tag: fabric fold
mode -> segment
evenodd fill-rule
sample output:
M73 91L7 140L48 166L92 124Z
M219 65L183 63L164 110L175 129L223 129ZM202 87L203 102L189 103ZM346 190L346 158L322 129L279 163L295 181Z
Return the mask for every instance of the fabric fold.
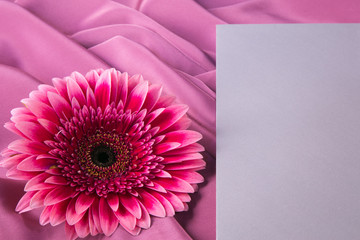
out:
M197 109L191 117L200 119L195 121L194 128L201 131L206 140L207 150L212 152L214 157L215 143L214 133L215 99L208 98L213 92L206 85L190 83L198 80L182 78L176 71L180 71L193 76L215 70L215 66L203 50L173 33L141 13L114 2L102 3L94 1L83 3L85 10L75 11L71 2L62 1L63 5L36 2L36 6L30 1L16 1L21 7L9 2L1 2L0 10L1 14L0 29L4 33L1 37L2 54L0 60L4 65L2 72L3 76L9 76L7 81L2 82L4 101L12 104L1 109L5 115L1 122L5 123L10 118L10 110L17 106L21 106L20 100L25 97L41 83L51 84L52 77L62 77L75 70L84 73L92 68L106 68L111 65L124 72L144 74L150 81L160 83L167 92L176 96L179 102L187 103L193 109ZM175 218L158 219L153 217L151 228L143 231L136 239L145 239L157 237L164 239L191 239L194 235L204 239L211 239L215 237L215 227L210 232L204 228L198 227L188 234L183 228L186 224L179 225ZM19 215L14 212L15 206L8 216L15 219L21 218L26 215L32 215L34 222L31 229L23 225L19 222L13 226L23 229L12 236L21 240L23 235L29 235L38 239L47 239L41 232L45 232L55 240L64 238L63 223L55 227L41 226L36 218L41 214L36 211ZM215 186L204 183L200 185L211 187L210 191L205 187L200 187L200 193L204 190L210 193L209 198L196 200L200 204L214 211L202 211L194 217L184 213L180 219L187 219L186 223L191 227L205 217L202 214L211 212L212 216L205 221L215 223ZM4 148L14 135L1 128L2 138L1 144ZM124 239L134 238L119 227L109 239L116 239L119 234ZM13 88L17 82L21 90L11 96L3 90ZM108 13L112 14L114 25L102 20ZM66 21L70 18L79 20L76 24L70 24ZM215 162L211 157L207 157L208 164L214 166ZM130 19L124 20L117 15L122 12ZM12 76L10 68L19 73L20 77ZM1 170L1 178L5 178L5 171ZM199 106L197 102L201 102L209 106ZM204 121L208 122L205 129L203 123L196 124ZM202 100L192 101L193 96ZM201 109L214 109L209 112ZM52 219L52 224L59 222ZM72 36L64 35L65 31ZM10 82L13 77L17 81ZM46 21L47 16L52 20ZM190 96L187 92L194 92ZM202 112L201 116L195 112ZM142 49L138 53L136 49ZM145 65L140 64L144 60ZM205 94L207 90L210 94Z

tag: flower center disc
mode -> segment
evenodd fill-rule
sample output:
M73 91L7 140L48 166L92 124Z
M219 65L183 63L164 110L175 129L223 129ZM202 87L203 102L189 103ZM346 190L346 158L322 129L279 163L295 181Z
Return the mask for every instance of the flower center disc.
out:
M91 159L94 164L101 167L107 167L112 165L116 162L115 155L112 149L108 147L104 146L97 146L99 147L95 147L91 154Z
M132 159L132 149L130 146L126 137L115 133L96 131L95 134L85 137L79 141L77 150L76 151L77 158L82 169L89 176L99 179L108 179L118 177L126 172L128 169Z

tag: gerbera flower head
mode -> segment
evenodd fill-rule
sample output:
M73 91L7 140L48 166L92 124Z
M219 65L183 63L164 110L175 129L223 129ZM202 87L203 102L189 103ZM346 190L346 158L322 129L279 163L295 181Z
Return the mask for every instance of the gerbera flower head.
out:
M114 69L100 70L89 71L85 76L76 72L62 79L54 78L53 85L40 85L37 90L31 92L28 98L21 100L25 107L13 109L11 121L5 124L6 128L22 137L10 143L2 154L4 158L1 165L8 168L7 177L15 179L26 180L25 193L15 209L21 213L37 208L44 207L40 217L40 224L56 225L65 222L65 229L69 239L102 233L108 236L112 234L120 224L125 230L134 235L138 235L142 228L149 228L151 224L150 215L158 217L173 216L175 212L187 210L190 199L189 193L193 193L204 178L196 172L204 168L205 164L200 153L204 148L196 142L202 138L200 133L188 129L190 121L186 114L188 106L174 103L174 97L162 94L162 87L144 80L140 75L129 77L127 73L121 73Z

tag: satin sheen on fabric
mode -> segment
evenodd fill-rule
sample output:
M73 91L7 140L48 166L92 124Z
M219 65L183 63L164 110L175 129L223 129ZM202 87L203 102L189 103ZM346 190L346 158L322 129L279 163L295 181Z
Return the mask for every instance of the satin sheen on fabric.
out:
M114 67L130 74L141 73L145 78L155 83L161 83L167 92L176 96L179 102L187 104L190 108L189 115L193 121L192 128L202 133L204 137L201 143L206 147L204 157L207 162L207 169L202 172L206 180L192 197L189 211L164 219L153 217L151 228L134 237L119 227L111 237L97 236L93 239L189 239L210 240L215 238L215 184L215 37L217 24L240 23L338 22L360 22L359 14L360 7L356 0L340 1L317 1L253 0L201 0L197 1L185 0L181 1L149 0L140 1L122 0L110 1L96 0L60 1L34 0L0 1L0 98L1 124L9 121L11 109L20 106L20 100L25 97L41 83L51 84L51 77L64 77L74 71L85 73L90 69ZM0 239L48 239L59 240L65 238L64 226L40 226L38 222L39 210L19 215L14 210L17 202L23 194L24 183L6 179L4 168L0 170ZM16 136L5 129L0 127L0 146L3 150Z

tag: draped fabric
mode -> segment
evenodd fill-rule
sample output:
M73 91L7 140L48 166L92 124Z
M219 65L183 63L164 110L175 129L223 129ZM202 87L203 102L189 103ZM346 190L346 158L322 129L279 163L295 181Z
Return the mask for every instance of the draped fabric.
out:
M215 122L216 98L215 93L216 25L240 23L302 23L331 22L360 22L360 6L356 0L339 1L309 0L288 1L284 0L146 0L59 0L55 1L43 0L28 0L8 1L0 0L0 112L1 125L9 120L11 109L21 106L20 100L24 98L41 83L51 84L51 78L68 76L73 70L84 74L91 69L112 67L132 75L140 72L146 80L163 85L165 92L176 96L178 102L185 103L190 107L189 116L193 121L191 128L202 133L204 137L201 142L206 148L204 155L208 167L201 172L206 179L193 196L187 212L177 213L175 217L161 218L153 217L151 229L141 231L139 236L134 237L119 227L111 237L100 235L87 239L193 239L208 240L215 239L216 232L215 169ZM39 211L34 211L20 215L14 211L16 204L23 194L24 183L7 179L5 169L0 169L0 239L48 239L59 240L65 238L64 224L54 227L48 225L43 227L38 223ZM17 136L0 127L0 148L4 149Z

